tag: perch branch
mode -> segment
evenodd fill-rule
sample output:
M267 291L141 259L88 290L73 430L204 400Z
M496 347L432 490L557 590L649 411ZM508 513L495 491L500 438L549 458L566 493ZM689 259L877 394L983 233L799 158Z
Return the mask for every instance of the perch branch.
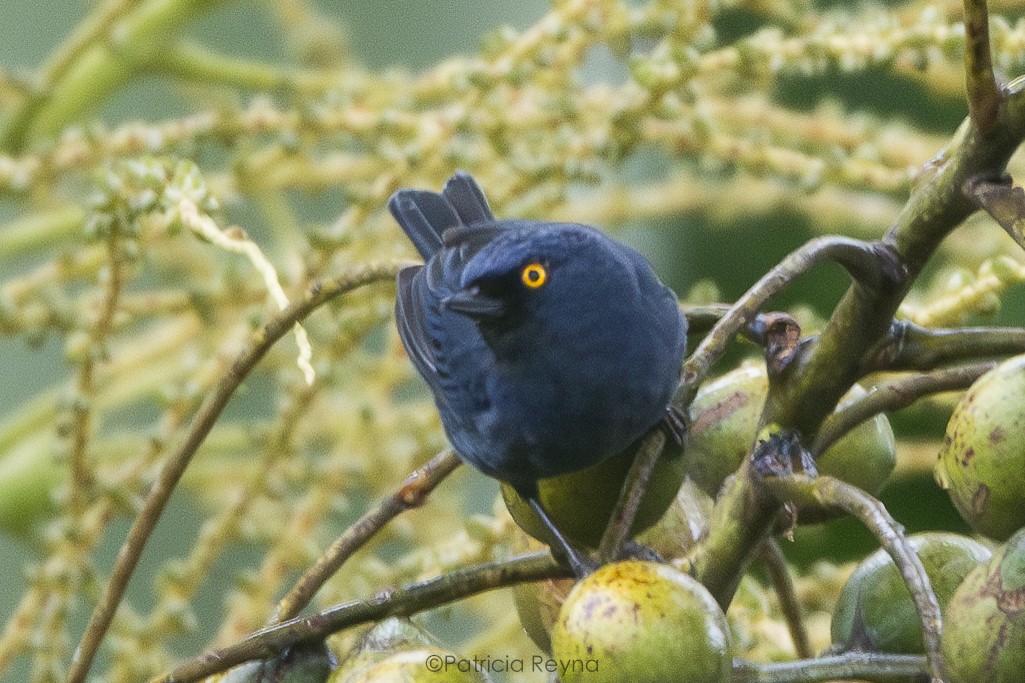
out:
M555 562L548 550L514 557L502 561L472 566L437 577L400 587L381 590L375 596L338 605L311 616L293 619L258 631L227 647L206 652L181 664L165 676L155 679L154 683L190 683L248 661L269 658L296 644L320 640L342 629L392 616L406 616L486 591L518 583L571 576L569 570Z
M628 536L655 467L666 443L666 436L661 427L657 427L643 439L629 471L612 516L599 544L598 557L600 563L606 563L618 557Z

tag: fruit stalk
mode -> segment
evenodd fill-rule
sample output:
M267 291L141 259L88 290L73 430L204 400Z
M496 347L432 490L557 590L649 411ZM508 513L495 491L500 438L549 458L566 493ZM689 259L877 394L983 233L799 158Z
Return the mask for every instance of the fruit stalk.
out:
M912 655L894 655L858 652L806 660L775 663L757 663L740 660L734 662L732 683L815 683L839 679L854 679L879 682L905 680L910 677L927 675L925 657Z
M946 681L945 667L940 650L940 637L942 622L939 602L920 559L899 525L877 499L851 485L829 476L810 476L803 474L794 474L786 476L768 477L761 481L765 490L777 500L800 505L816 504L842 510L863 522L876 537L880 544L892 558L904 579L922 621L923 639L929 670L936 681Z

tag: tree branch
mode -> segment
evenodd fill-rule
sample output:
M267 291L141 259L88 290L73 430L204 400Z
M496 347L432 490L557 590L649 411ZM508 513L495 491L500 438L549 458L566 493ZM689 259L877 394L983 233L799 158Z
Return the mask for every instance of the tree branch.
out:
M981 132L987 133L993 130L997 124L998 111L1001 101L999 90L993 68L990 46L987 4L985 0L964 0L965 24L965 58L966 86L970 116Z
M661 427L656 427L643 439L630 469L609 523L601 539L598 550L598 559L600 563L610 562L618 558L627 539L653 472L661 455L666 442L666 435Z
M293 619L255 632L234 644L217 650L211 650L183 663L152 683L190 683L248 661L271 657L296 644L320 640L339 630L393 616L406 616L476 594L514 584L552 578L565 578L571 576L569 570L555 562L548 550L514 557L502 561L472 566L437 577L400 587L380 590L375 596L338 605L311 616Z
M978 208L975 201L964 192L966 182L976 177L1002 177L1008 161L1025 136L1025 78L1018 78L1000 91L1002 101L996 126L984 134L970 118L959 130L948 147L929 166L882 243L903 267L903 276L878 289L852 285L836 307L823 332L807 345L786 371L771 382L760 423L784 425L812 438L838 401L861 376L867 352L886 337L897 309L915 280L942 240ZM735 518L710 527L708 536L691 552L696 577L711 590L721 604L727 604L753 549L768 536L778 509L754 486L748 459L720 494L720 500ZM707 371L708 359L702 358L690 369L695 377ZM710 345L723 343L715 338Z
M786 622L798 657L809 659L814 656L793 581L784 554L775 539L769 539L760 547L759 558L768 570L783 615Z
M1001 357L1025 352L1025 328L984 328L932 329L920 326L908 321L894 321L886 337L866 355L868 359L865 365L867 371L904 370L931 370L945 363L984 358Z
M995 367L996 362L985 362L961 367L944 369L922 374L914 375L887 382L874 388L870 393L853 401L842 409L832 414L824 420L809 450L816 457L822 453L851 430L876 414L898 410L907 407L924 396L936 393L967 388L986 372Z
M901 527L889 514L881 502L865 492L840 480L827 476L809 476L800 472L789 475L766 477L760 482L770 494L779 500L802 506L815 505L844 511L860 520L873 532L880 544L891 557L903 577L922 621L924 642L929 670L935 681L946 681L945 668L940 650L941 615L938 600L919 557L904 535Z
M855 279L857 287L874 291L880 284L884 271L888 272L889 259L882 259L876 244L839 236L815 238L790 254L760 279L726 311L683 365L682 381L674 399L674 406L686 410L697 391L697 387L707 376L715 362L721 358L730 342L750 322L769 299L781 291L795 279L821 263L836 262L843 266Z
M853 679L885 683L898 683L917 676L928 677L928 670L925 657L916 655L901 655L857 652L835 656L776 663L755 663L735 659L731 683L818 683L826 681Z
M119 605L146 543L183 473L235 390L276 341L292 330L293 326L311 312L333 298L363 286L384 280L393 280L400 269L409 264L401 262L388 262L360 267L329 281L312 285L303 299L295 302L275 316L258 331L203 402L179 445L171 454L159 472L117 556L108 584L95 608L72 661L68 679L69 683L80 683L85 679L94 657Z

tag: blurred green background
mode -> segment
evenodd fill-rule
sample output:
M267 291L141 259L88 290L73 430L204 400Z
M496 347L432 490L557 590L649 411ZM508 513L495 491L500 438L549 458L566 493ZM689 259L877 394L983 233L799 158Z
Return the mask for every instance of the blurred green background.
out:
M731 301L788 252L823 229L790 207L742 216L713 206L681 215L604 225L648 255L658 270L682 297L703 281L715 281L720 300ZM403 70L420 74L453 55L477 53L482 39L503 24L522 30L533 25L549 11L548 3L531 0L515 3L450 0L319 0L322 13L342 20L354 58L371 71ZM773 83L771 97L795 111L813 112L826 100L852 113L865 113L941 139L951 134L967 111L963 101L946 93L936 94L919 81L885 69L868 69L857 73L784 74ZM11 1L0 3L0 68L29 77L93 6L81 0ZM186 36L223 54L286 62L289 55L265 2L224 3L188 28ZM69 372L62 340L51 335L32 344L20 337L0 337L0 421L39 392L64 382ZM133 120L159 121L193 112L202 104L194 90L171 86L165 78L142 76L103 105L96 115L109 126ZM145 610L155 574L165 559L185 554L203 520L202 508L179 490L145 553L128 599ZM884 493L884 502L909 530L964 527L927 472L919 467L911 476L898 476ZM787 551L802 564L826 556L849 560L874 546L869 536L854 522L843 521L803 531ZM0 616L12 612L24 590L25 564L40 560L35 548L21 539L0 533L0 575L8 578L0 592ZM776 307L805 306L819 316L826 316L848 281L837 267L803 279L776 302ZM208 641L210 628L219 622L222 605L216 582L208 582L195 602L200 629L175 641L183 656L194 653ZM625 161L620 173L629 182L643 183L667 178L679 161L660 149L640 149ZM267 376L255 374L231 406L232 415L243 421L270 413L273 388ZM898 435L940 437L945 407L941 404L894 417ZM601 49L591 54L580 76L598 82L620 83L629 76L623 65ZM759 24L754 12L742 7L716 15L716 30L724 42L752 31ZM329 190L306 198L305 222L329 222L339 211L340 198ZM233 576L239 567L255 566L261 549L239 544L216 567L213 573ZM105 572L124 536L128 521L117 519L95 557ZM268 229L262 216L244 207L226 206L225 216L244 225L257 240ZM1008 295L997 321L1007 324L1025 324L1025 296L1019 287ZM30 269L37 261L12 259L0 252L0 273L5 280ZM479 512L485 512L496 491L494 483L474 474L463 473L482 494ZM25 210L25 202L0 202L0 222L12 221ZM700 172L712 182L732 180L738 169L718 166ZM880 192L883 213L894 211L901 197ZM8 673L11 680L26 680L29 666L22 662ZM79 634L85 615L77 614L70 631ZM682 163L701 170L701 160ZM236 96L244 102L251 93L239 92Z

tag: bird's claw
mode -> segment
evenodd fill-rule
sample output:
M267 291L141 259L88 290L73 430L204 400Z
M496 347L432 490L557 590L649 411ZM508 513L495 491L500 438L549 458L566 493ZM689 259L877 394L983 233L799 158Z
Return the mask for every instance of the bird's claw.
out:
M561 547L557 544L550 547L554 557L561 562L564 562L569 565L574 575L578 580L582 579L596 571L600 565L597 561L569 545Z
M666 408L660 424L667 436L676 446L682 446L688 430L688 424L686 412L673 404Z

